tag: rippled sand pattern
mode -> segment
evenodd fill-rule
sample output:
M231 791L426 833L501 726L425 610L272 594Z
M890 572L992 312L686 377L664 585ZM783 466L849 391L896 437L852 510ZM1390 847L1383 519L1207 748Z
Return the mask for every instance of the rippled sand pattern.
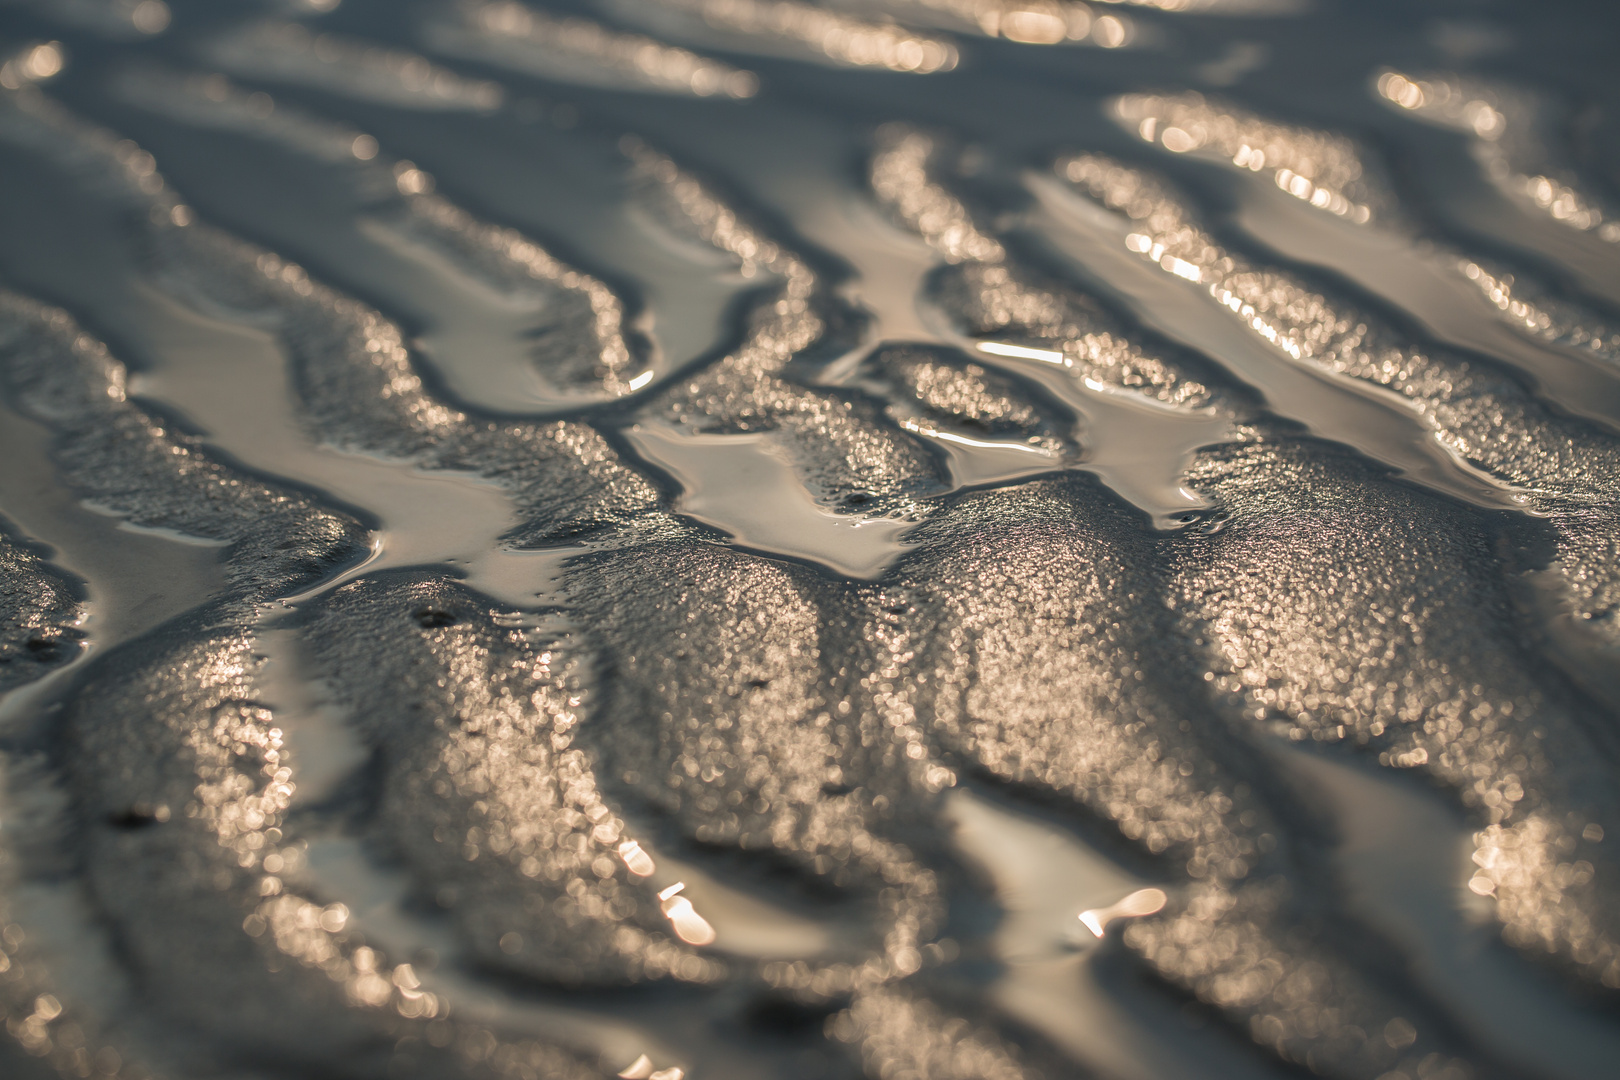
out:
M5 589L3 662L3 682L8 688L32 681L53 665L68 659L77 651L80 634L76 626L82 616L73 583L53 571L41 556L8 537L1 540L0 554L5 570Z
M335 592L336 608L316 615L307 640L313 658L389 765L381 818L382 842L397 845L432 902L454 910L465 934L488 960L567 984L628 981L670 975L696 980L714 977L718 969L677 945L650 889L642 885L646 867L633 856L640 846L601 799L588 755L572 743L584 709L577 676L560 646L492 611L476 595L440 579L354 581ZM397 624L415 628L415 641L399 638ZM376 666L380 642L392 664Z
M825 0L384 3L290 0L227 11L154 0L40 0L0 8L0 1073L8 1077L971 1080L1182 1077L1432 1080L1603 1076L1620 1050L1620 795L1620 412L1620 274L1601 65L1570 17L1419 24L1415 17L1217 0ZM1521 29L1575 50L1559 77Z

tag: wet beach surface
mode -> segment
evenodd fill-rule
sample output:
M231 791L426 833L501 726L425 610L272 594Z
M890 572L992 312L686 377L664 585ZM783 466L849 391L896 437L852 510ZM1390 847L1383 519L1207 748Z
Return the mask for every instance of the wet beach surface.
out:
M423 0L14 0L0 7L0 1074L10 1078L838 1080L1281 1080L1586 1080L1620 1059L1620 183L1615 13L1602 4L1292 0Z

